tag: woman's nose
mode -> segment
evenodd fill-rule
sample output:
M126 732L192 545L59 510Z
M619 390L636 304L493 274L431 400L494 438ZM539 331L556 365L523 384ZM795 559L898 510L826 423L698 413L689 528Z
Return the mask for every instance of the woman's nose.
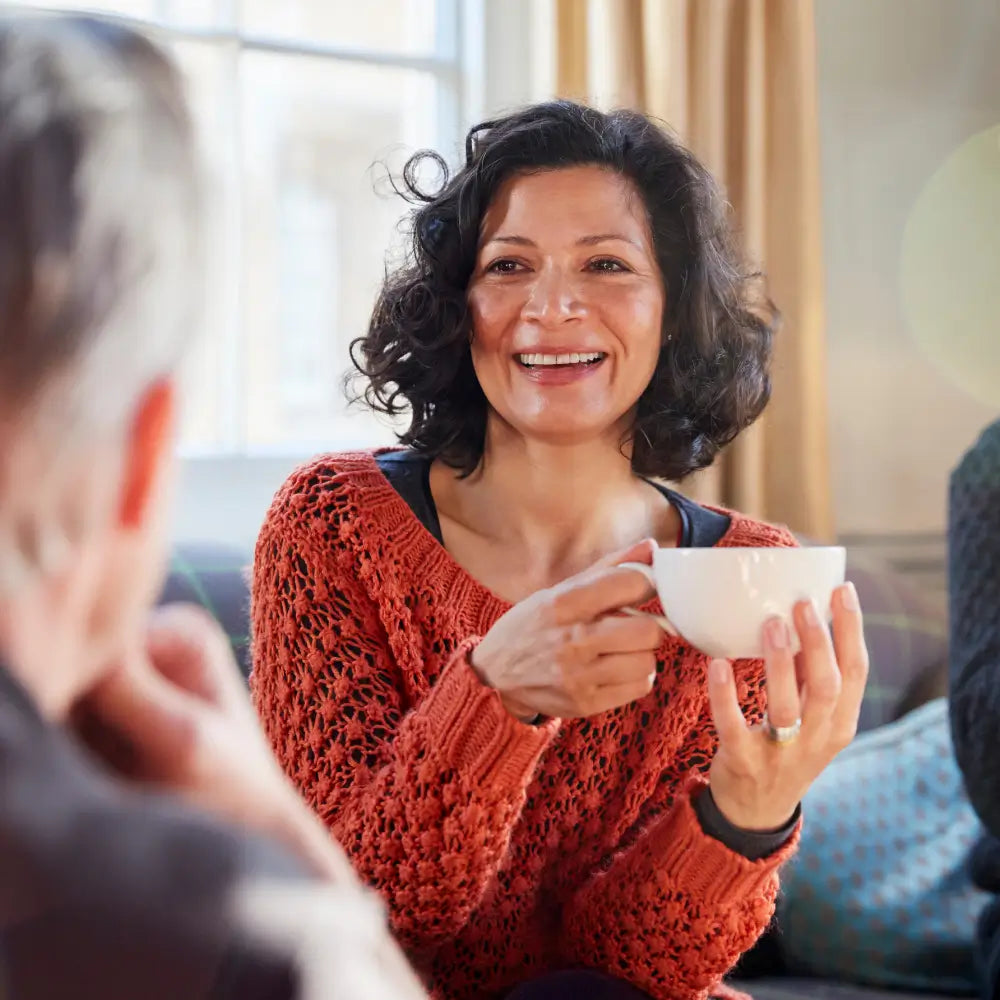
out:
M550 267L539 270L530 286L523 310L523 318L542 323L557 323L579 317L586 310L579 289L571 275L561 268Z

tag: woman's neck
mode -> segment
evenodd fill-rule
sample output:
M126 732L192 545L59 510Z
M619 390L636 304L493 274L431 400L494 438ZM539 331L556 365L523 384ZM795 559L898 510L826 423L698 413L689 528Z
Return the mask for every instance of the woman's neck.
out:
M495 565L502 577L504 564L530 582L531 589L552 584L590 566L601 557L651 536L665 543L676 537L680 517L658 492L632 472L628 455L622 453L618 440L597 440L571 445L553 445L516 436L510 430L490 427L480 469L465 479L456 478L453 472L437 464L432 475L432 484L447 548L478 577L491 575L476 571L476 549L489 551L485 563Z

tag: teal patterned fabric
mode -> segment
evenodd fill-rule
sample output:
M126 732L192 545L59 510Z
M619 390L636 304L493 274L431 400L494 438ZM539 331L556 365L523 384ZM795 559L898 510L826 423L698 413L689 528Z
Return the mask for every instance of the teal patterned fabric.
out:
M803 803L805 822L799 855L783 871L778 913L782 947L790 972L904 989L973 994L973 949L976 921L989 897L972 886L968 869L969 850L983 831L967 799L951 747L947 703L939 698L891 725L859 737L816 782Z

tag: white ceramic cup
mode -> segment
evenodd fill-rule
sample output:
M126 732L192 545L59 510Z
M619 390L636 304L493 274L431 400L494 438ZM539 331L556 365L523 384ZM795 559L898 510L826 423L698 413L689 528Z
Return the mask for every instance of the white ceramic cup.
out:
M665 615L659 616L627 608L626 613L651 616L668 632L678 635L708 656L729 659L758 658L763 655L762 630L769 618L780 617L789 625L793 649L798 649L798 637L792 620L795 603L812 599L823 615L829 615L833 591L844 583L846 553L843 547L761 548L657 548L651 566L638 563L622 564L644 574L656 590Z

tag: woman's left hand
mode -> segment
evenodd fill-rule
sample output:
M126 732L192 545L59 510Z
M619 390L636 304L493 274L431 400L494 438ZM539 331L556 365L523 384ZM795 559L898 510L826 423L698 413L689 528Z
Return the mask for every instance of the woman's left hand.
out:
M787 626L779 618L766 623L764 634L767 689L767 717L763 725L748 727L739 703L731 663L716 659L709 666L709 697L720 744L710 770L710 788L718 808L732 825L748 831L778 830L788 822L814 780L855 735L868 671L868 655L864 639L861 611L853 584L847 583L834 593L832 604L832 637L814 603L800 602L793 612L802 651L793 656ZM791 735L801 719L799 734L782 743L775 740L775 729Z

